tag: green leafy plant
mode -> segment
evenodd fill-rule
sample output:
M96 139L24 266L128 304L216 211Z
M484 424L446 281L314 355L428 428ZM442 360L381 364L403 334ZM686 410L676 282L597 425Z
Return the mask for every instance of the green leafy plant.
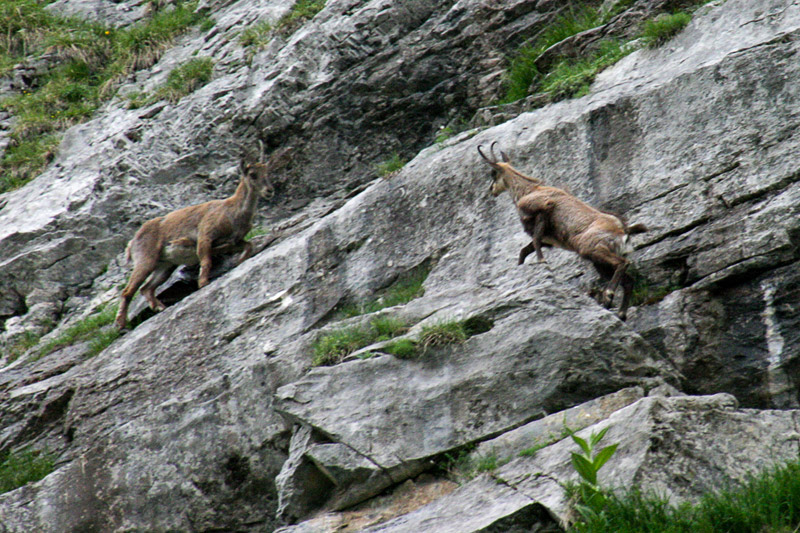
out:
M55 460L50 453L27 449L19 451L9 453L0 462L0 494L14 490L28 483L37 481L43 478L53 471Z
M598 472L615 453L618 443L613 444L596 451L596 448L605 435L609 428L607 427L597 433L592 432L588 440L579 437L575 432L568 430L571 438L580 447L580 452L571 452L571 458L572 464L581 479L575 489L575 495L578 501L576 508L584 517L597 515L602 511L606 503L606 496L599 487L597 477Z
M645 22L641 37L645 45L650 48L655 48L662 45L680 32L688 25L693 16L685 11L671 14L659 16L651 20Z

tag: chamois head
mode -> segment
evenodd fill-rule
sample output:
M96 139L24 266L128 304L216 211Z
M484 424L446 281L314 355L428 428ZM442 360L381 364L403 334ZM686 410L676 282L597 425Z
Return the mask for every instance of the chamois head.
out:
M477 149L479 153L489 164L496 172L494 173L490 191L493 196L497 196L507 189L507 184L504 178L504 175L510 167L509 161L510 161L506 153L501 150L499 151L503 161L498 161L497 157L494 153L494 147L497 142L497 140L490 145L490 157L487 157L482 150L482 145L478 145Z
M240 173L246 179L248 183L262 198L269 199L274 195L275 191L270 175L275 171L282 167L287 163L290 150L288 148L275 152L268 161L265 161L265 154L263 142L259 141L260 151L258 161L254 163L246 163L243 159L240 164Z
M511 181L515 178L521 178L536 185L541 184L540 180L526 176L515 169L510 163L510 159L504 151L499 150L502 160L498 160L494 152L494 147L497 141L494 141L490 146L490 158L482 152L482 145L478 145L477 149L480 154L489 164L495 171L490 191L493 196L497 196L509 188Z

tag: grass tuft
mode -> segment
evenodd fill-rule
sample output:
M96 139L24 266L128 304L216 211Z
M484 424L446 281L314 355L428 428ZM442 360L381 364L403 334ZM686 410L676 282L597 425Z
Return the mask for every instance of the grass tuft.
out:
M425 351L430 347L442 346L452 344L459 344L465 342L469 336L463 322L459 321L450 321L429 325L423 327L420 336L420 343Z
M412 359L417 357L420 355L420 351L416 342L411 339L404 338L396 340L384 346L381 350L382 351L395 356L399 359Z
M41 334L37 334L26 330L21 336L21 337L8 347L7 358L6 363L11 363L17 359L31 348L37 345L42 336Z
M312 346L313 353L312 366L331 366L339 363L350 354L373 343L387 340L407 332L407 326L403 321L390 317L376 317L366 326L352 326L333 331L322 336Z
M407 162L407 160L401 157L399 153L395 152L390 158L376 167L376 171L379 177L385 178L389 177L404 167Z
M539 88L542 93L548 93L553 101L569 98L583 96L588 93L591 84L598 73L632 52L635 48L621 45L617 40L606 40L601 43L596 53L587 58L575 59L565 59L557 63L547 75L542 78Z
M276 31L286 34L292 31L304 22L311 19L320 11L325 7L326 0L297 0L290 12L283 16L276 24Z
M430 266L422 265L413 269L405 275L399 278L376 299L366 303L343 305L337 312L344 317L353 317L373 313L385 308L405 304L423 295L424 291L423 285L430 271Z
M614 531L623 532L655 531L669 533L764 532L793 532L800 526L800 460L795 460L785 465L774 467L760 474L750 476L740 487L707 494L697 505L673 505L664 497L635 490L622 494L608 493L605 510L574 525L572 531L586 533Z
M650 48L655 48L662 45L671 39L685 28L692 19L691 14L684 12L679 12L668 15L659 16L652 20L647 21L644 26L641 38L646 46Z
M253 47L257 49L265 47L270 42L272 37L273 23L270 21L261 21L249 27L242 32L239 37L239 41L242 46L249 47Z
M103 329L114 321L117 311L117 306L107 303L100 307L98 312L87 317L66 329L61 335L44 344L33 359L34 361L64 347L72 345L80 341L89 341L88 358L99 353L119 337L119 333L114 327L113 331Z
M0 494L14 490L28 483L37 481L42 479L53 471L55 460L52 454L29 449L10 453L0 462Z

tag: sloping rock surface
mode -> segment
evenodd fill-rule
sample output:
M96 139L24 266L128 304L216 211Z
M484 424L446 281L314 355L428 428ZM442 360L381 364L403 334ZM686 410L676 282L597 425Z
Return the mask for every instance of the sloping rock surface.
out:
M282 235L255 257L131 331L91 360L76 345L33 363L23 358L0 372L0 452L30 444L58 454L55 473L0 497L0 531L273 530L289 520L355 503L433 467L442 454L497 437L546 415L630 386L735 395L704 398L645 398L607 418L609 440L647 463L609 465L604 483L652 486L691 500L712 481L735 479L766 464L721 435L747 435L748 444L775 448L777 460L796 454L794 409L798 403L797 331L798 140L800 6L790 2L730 0L701 8L688 28L662 48L636 51L598 77L589 96L548 106L483 131L472 130L423 150L441 124L494 96L512 37L532 33L554 15L545 2L332 2L313 20L254 55L251 65L235 38L239 26L286 12L286 3L245 1L217 4L217 29L187 36L131 88L154 85L176 64L198 50L218 60L215 80L175 105L160 103L138 111L112 101L95 120L68 131L56 161L34 182L0 198L0 312L8 328L34 322L32 311L74 316L99 298L112 297L126 274L119 261L127 239L144 219L233 188L236 160L262 137L273 147L292 145L299 155L266 217ZM508 197L488 197L489 170L475 150L496 140L519 169L651 228L635 238L632 258L652 298L643 297L625 324L583 294L595 276L576 255L547 249L548 264L515 265L519 249L528 242ZM310 369L312 345L321 334L374 319L375 314L343 320L335 312L344 303L364 301L421 265L430 269L423 297L377 313L405 320L414 339L425 325L480 316L494 325L460 345L432 349L417 361L386 355ZM549 511L561 524L568 518L559 480L568 480L568 442L558 442L530 458L517 458L493 474L501 483L484 476L430 505L428 519L413 512L377 527L387 530L448 519L453 498L483 511L471 528L545 520ZM395 150L414 157L400 172L373 182L373 165ZM702 466L680 462L700 450L713 458L700 475L675 482ZM651 436L676 453L673 464L653 446Z

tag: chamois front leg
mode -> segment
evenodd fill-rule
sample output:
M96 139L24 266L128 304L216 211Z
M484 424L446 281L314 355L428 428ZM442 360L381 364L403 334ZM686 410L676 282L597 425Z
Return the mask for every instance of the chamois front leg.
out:
M212 265L212 240L206 236L202 236L198 239L197 248L197 255L199 259L200 266L200 270L198 282L198 287L202 288L208 284Z
M521 249L519 257L518 264L522 265L529 254L535 251L536 253L538 262L542 263L546 263L542 251L542 240L546 225L546 215L542 212L538 212L532 217L525 217L523 223L533 238L531 242Z
M237 260L237 266L239 265L252 256L253 252L253 245L248 241L244 243L244 248Z

